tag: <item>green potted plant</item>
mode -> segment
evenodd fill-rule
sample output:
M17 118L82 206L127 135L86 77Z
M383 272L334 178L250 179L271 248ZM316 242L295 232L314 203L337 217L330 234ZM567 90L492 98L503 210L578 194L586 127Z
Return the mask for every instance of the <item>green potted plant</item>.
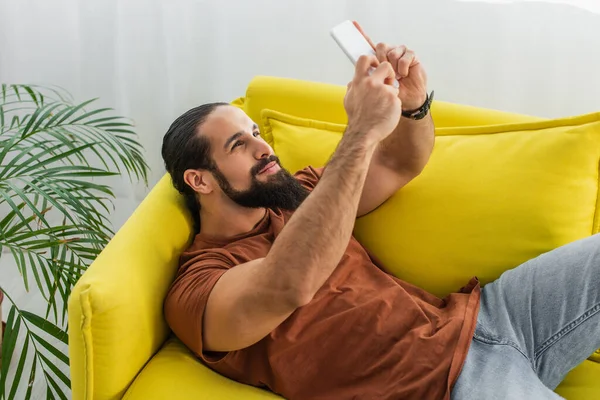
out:
M76 105L64 90L28 85L3 85L0 94L0 257L11 256L26 290L39 291L47 304L46 311L40 315L18 307L10 293L0 285L5 301L10 303L1 353L0 399L31 398L34 381L39 380L45 385L47 399L69 399L70 380L65 371L69 363L67 348L67 300L75 283L108 242L113 234L108 217L115 197L105 178L126 173L130 180L142 180L147 184L148 166L142 154L142 148L129 120L112 114L110 108L90 108L94 99Z

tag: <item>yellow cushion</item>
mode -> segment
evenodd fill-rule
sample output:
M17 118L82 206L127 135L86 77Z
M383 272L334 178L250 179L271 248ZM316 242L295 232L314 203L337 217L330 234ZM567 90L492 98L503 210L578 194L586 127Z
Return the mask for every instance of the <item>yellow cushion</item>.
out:
M587 360L571 371L555 391L558 394L568 400L590 400L600 398L599 394L600 390L600 363Z
M501 126L439 129L434 152L429 164L420 176L374 212L357 222L357 234L362 242L375 251L397 276L439 295L443 295L461 285L468 276L477 275L484 284L495 279L504 271L547 251L598 232L598 222L595 216L598 190L598 161L600 157L600 113L559 120ZM394 224L385 224L391 220L398 222Z
M123 400L161 400L165 399L188 400L266 400L281 399L281 397L267 391L238 383L222 376L199 363L196 359L178 339L170 339L145 367L124 396Z
M309 165L316 167L324 166L329 159L340 140L346 126L339 124L295 117L265 108L261 114L262 129L261 135L271 146L276 154L280 159L282 166L293 173Z
M374 212L358 220L355 232L358 238L380 258L392 273L437 295L442 296L462 286L470 276L477 275L484 284L495 279L504 271L544 252L599 231L595 215L598 185L598 161L600 157L600 113L560 120L482 127L454 128L438 128L435 148L429 164L421 175ZM266 109L263 113L264 135L285 167L295 170L307 165L324 166L342 135L345 126L294 117Z

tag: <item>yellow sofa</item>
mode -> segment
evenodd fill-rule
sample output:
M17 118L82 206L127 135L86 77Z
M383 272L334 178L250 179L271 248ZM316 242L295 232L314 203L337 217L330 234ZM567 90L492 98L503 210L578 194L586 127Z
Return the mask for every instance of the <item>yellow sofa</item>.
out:
M232 381L217 374L200 364L180 342L172 337L163 316L163 300L176 273L178 257L191 240L192 223L181 198L172 187L168 176L164 176L158 183L76 285L69 300L69 341L73 400L126 399L130 400L173 399L275 399L276 395ZM265 130L265 108L297 117L342 124L346 121L342 103L345 87L270 77L257 77L248 86L246 96L235 100L233 104L242 108ZM461 134L454 127L531 123L542 119L436 101L432 110L436 125L442 131L447 127L454 134ZM592 357L571 372L556 391L569 400L600 399L600 364ZM416 279L432 281L444 279L442 270L418 270ZM357 236L372 231L373 227L364 222L357 224ZM494 269L487 280L493 279L497 274ZM375 217L375 225L383 223Z

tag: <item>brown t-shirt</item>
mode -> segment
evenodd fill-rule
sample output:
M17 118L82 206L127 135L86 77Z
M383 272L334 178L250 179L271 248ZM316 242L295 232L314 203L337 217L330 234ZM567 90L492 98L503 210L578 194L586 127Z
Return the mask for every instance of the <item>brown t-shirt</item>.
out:
M353 236L345 253L337 267L309 304L299 308L267 336L255 344L242 350L216 354L202 351L202 320L209 293L223 273L239 264L266 256L273 242L293 213L279 210L269 210L253 231L223 240L198 234L190 248L180 257L181 266L165 302L166 318L174 333L210 368L237 381L269 389L289 399L415 399L422 400L449 399L450 391L462 367L476 324L480 293L478 281L474 278L459 292L440 299L383 271ZM296 178L308 188L313 190L322 172L309 167L297 173Z

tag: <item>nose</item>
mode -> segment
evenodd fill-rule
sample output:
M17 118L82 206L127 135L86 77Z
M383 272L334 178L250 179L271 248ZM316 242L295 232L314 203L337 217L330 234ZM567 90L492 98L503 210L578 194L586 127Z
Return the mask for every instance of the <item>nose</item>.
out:
M258 137L253 140L254 146L254 157L258 160L269 157L273 154L273 150L268 143L263 140L262 138Z

